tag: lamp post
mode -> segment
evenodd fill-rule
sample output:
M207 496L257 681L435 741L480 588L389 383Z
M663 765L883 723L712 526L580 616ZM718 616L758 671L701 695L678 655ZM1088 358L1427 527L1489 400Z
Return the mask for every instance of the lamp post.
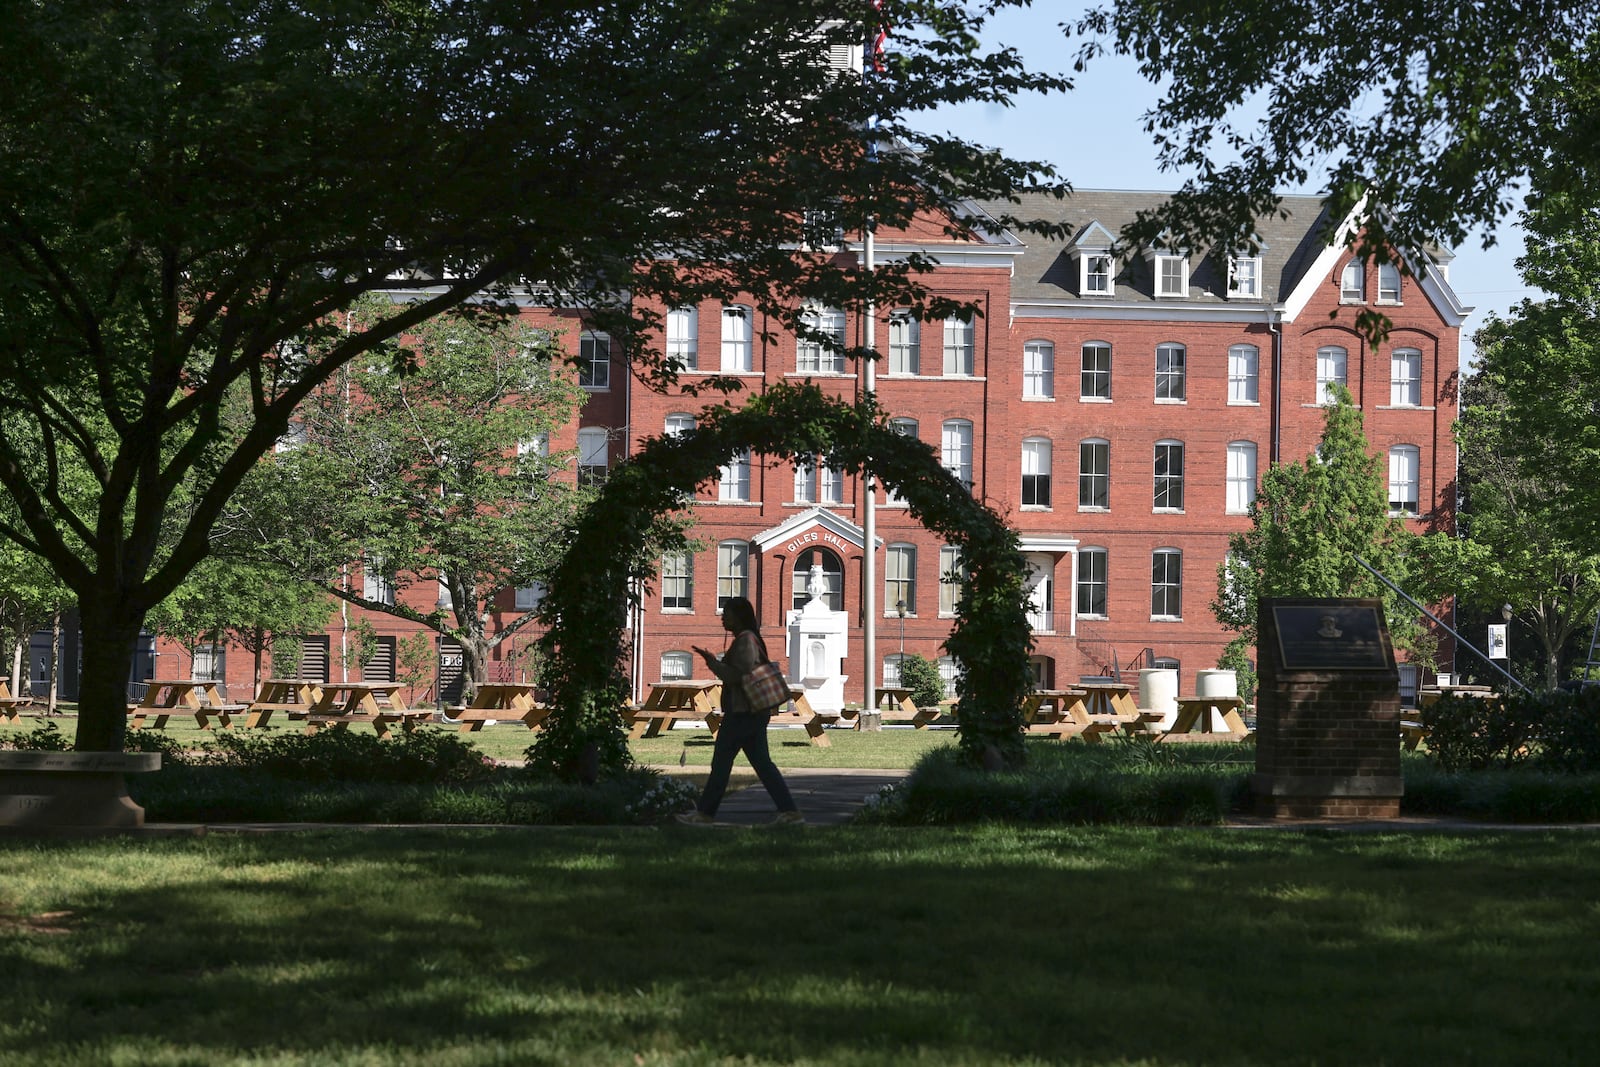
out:
M904 654L904 623L906 615L906 603L902 598L896 602L896 611L900 624L900 654L903 661Z

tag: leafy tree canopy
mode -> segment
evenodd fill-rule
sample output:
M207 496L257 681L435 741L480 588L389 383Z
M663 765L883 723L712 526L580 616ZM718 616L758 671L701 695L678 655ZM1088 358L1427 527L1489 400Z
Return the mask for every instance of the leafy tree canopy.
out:
M1049 173L953 139L915 133L917 117L950 101L1007 99L1063 83L1026 72L1014 52L981 53L976 32L1001 0L970 9L941 0L897 0L887 69L866 87L823 62L865 38L871 5L824 0L643 0L584 4L449 0L330 0L326 3L28 0L8 6L0 55L0 321L0 480L16 509L0 533L42 557L78 597L85 635L78 747L121 748L127 669L143 614L175 590L208 550L212 528L239 482L286 431L294 409L344 364L476 295L527 282L546 301L587 308L631 348L632 366L652 381L672 381L678 369L643 342L656 308L735 295L786 319L808 299L854 308L866 301L946 313L917 280L929 263L913 259L868 276L847 258L804 252L834 220L856 230L870 217L891 228L922 212L945 218L956 236L966 198L1002 199ZM343 313L364 293L399 290L415 296L363 330L343 332ZM63 489L64 472L77 469L94 481L89 500ZM861 131L878 116L884 151L864 154ZM249 413L240 423L225 421L230 405Z
M1423 603L1437 601L1439 592L1408 585L1408 555L1416 540L1400 518L1388 514L1387 484L1379 469L1379 458L1369 451L1361 414L1342 387L1334 386L1338 401L1327 409L1324 431L1317 452L1297 464L1274 464L1267 472L1250 510L1252 528L1229 537L1229 553L1219 568L1219 594L1211 609L1222 625L1256 641L1258 604L1262 597L1381 597L1393 641L1422 659L1431 658L1432 641L1417 623L1417 613L1357 562L1358 556Z
M1477 225L1491 226L1511 211L1513 186L1541 169L1560 177L1550 192L1578 192L1594 203L1600 184L1600 66L1596 54L1600 7L1594 0L1539 0L1515 5L1428 0L1378 11L1359 0L1295 0L1267 3L1113 0L1076 22L1080 67L1107 49L1136 58L1145 77L1162 88L1162 99L1145 117L1164 167L1193 175L1169 205L1139 221L1137 236L1147 241L1165 233L1182 245L1200 246L1249 238L1252 219L1276 209L1279 189L1319 180L1337 221L1365 195L1384 208L1362 239L1367 253L1388 259L1388 246L1417 249L1435 241L1458 246Z

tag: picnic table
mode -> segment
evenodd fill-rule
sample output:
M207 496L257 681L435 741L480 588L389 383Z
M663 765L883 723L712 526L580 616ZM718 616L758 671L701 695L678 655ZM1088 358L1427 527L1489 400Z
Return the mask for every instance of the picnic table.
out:
M399 694L400 684L393 682L367 683L325 683L321 695L312 705L306 717L308 735L328 727L342 729L353 723L371 724L379 737L387 736L390 725L397 723L408 732L419 722L427 719L432 714L425 710L410 711Z
M321 683L313 680L276 678L264 681L256 698L246 709L246 725L250 728L263 727L267 725L275 712L283 712L292 720L306 718L322 694Z
M245 705L229 704L226 699L222 682L206 679L149 679L143 702L129 706L130 728L141 729L149 722L152 728L164 729L172 715L192 715L200 730L210 730L213 718L224 727L231 727L232 715L245 709Z
M484 683L479 686L471 703L457 710L454 717L460 724L461 732L478 732L486 725L502 721L520 721L530 729L537 728L550 711L549 706L535 701L535 685L516 683Z
M9 676L0 676L0 718L15 722L19 721L19 709L33 703L31 696L14 696L8 688Z
M678 721L704 721L714 734L720 699L721 681L677 680L655 683L643 704L625 713L630 726L630 737L635 739L659 736L664 729L671 729Z
M810 703L803 686L789 685L790 709L773 714L768 725L800 725L806 730L810 744L817 747L831 747L831 742L825 731L826 725L839 716L817 712ZM720 710L717 717L720 722Z
M1252 735L1238 713L1244 705L1243 699L1238 697L1205 697L1194 696L1177 698L1178 710L1172 726L1158 738L1166 742L1245 740ZM1215 729L1219 722L1224 729Z
M1053 737L1059 739L1080 737L1087 743L1101 743L1104 734L1116 732L1117 724L1109 721L1096 721L1089 716L1085 702L1086 690L1078 688L1062 689L1035 689L1025 695L1021 705L1025 732L1031 735Z
M912 690L908 687L894 686L886 686L875 689L874 708L881 714L881 722L909 722L917 729L922 729L935 720L939 714L939 709L921 709L911 699Z

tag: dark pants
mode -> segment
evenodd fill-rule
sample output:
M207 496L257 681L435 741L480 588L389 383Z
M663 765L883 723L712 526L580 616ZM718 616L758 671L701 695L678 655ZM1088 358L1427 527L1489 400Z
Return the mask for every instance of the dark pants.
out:
M715 738L713 756L709 776L697 807L704 814L714 817L724 794L735 758L741 750L780 811L796 811L797 807L780 772L770 757L767 734L770 716L751 714L730 714L724 716Z

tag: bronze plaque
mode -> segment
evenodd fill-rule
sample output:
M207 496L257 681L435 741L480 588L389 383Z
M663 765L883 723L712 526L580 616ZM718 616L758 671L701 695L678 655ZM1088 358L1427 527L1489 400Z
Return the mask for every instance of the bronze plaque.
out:
M1272 604L1282 666L1287 670L1330 669L1381 669L1394 667L1385 633L1384 622L1377 607L1360 604L1326 602L1311 604Z

